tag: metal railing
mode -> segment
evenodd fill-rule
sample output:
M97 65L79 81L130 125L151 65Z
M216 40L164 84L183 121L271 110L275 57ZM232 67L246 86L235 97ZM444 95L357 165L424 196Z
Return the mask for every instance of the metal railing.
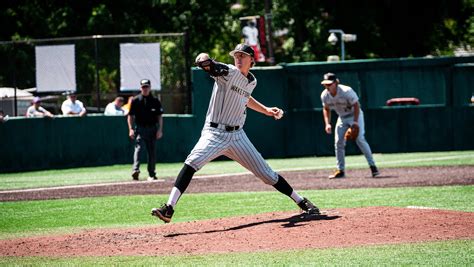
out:
M161 79L162 89L155 92L161 99L167 113L186 114L192 111L190 80L190 69L188 37L186 33L157 33L153 34L135 34L101 35L71 37L32 39L8 41L0 41L0 57L6 59L6 64L0 67L0 87L11 87L16 89L13 98L15 105L14 116L23 115L18 113L16 88L36 88L35 51L35 46L44 45L75 44L77 94L84 99L84 103L91 112L101 112L105 106L118 95L126 97L139 92L123 92L119 90L120 85L119 68L119 49L120 43L129 42L140 43L159 42L161 47ZM32 94L44 97L54 95L60 100L61 96L59 92L44 93L39 91Z

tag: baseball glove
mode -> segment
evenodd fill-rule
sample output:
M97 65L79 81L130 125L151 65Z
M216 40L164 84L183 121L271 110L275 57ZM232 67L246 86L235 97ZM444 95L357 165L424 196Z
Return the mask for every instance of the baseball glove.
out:
M210 74L212 76L217 77L221 76L225 76L228 74L229 70L228 66L224 64L217 62L210 58L209 59L198 61L200 59L196 59L195 65L199 67Z
M356 140L359 134L359 127L356 123L349 128L348 129L345 133L344 138L346 140L352 140L352 141Z

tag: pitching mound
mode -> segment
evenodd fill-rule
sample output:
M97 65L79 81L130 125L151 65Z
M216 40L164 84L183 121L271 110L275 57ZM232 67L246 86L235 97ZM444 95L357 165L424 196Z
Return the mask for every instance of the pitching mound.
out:
M474 213L429 209L381 207L329 210L326 215L309 217L300 215L294 212L280 212L261 214L253 216L239 217L181 223L161 224L154 226L129 229L113 229L85 231L73 234L54 236L46 236L7 240L2 240L0 247L0 256L92 256L137 255L206 254L211 253L248 252L316 248L347 247L365 245L386 244L474 238Z

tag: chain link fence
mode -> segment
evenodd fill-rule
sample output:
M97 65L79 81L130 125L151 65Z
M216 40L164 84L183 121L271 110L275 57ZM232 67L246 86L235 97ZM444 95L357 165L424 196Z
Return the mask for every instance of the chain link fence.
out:
M78 97L85 105L89 113L100 113L104 111L106 105L118 96L122 96L126 99L130 96L138 94L140 91L120 91L120 44L127 43L160 43L161 67L161 90L152 92L161 99L166 113L171 114L187 114L192 112L190 77L189 47L186 33L167 33L159 34L111 35L29 40L0 42L0 55L4 64L0 65L0 88L10 88L25 89L33 95L42 97L42 106L54 114L61 114L60 107L62 103L66 98L61 92L39 92L35 90L36 86L35 47L47 45L75 45L76 92ZM24 115L22 110L31 97L17 94L19 90L15 90L15 95L0 93L0 109L11 116L20 116ZM139 80L136 87L139 88Z

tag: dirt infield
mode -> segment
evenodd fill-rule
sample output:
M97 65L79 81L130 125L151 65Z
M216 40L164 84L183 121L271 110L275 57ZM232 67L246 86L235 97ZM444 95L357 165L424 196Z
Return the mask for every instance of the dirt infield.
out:
M251 216L166 224L159 223L155 226L137 228L88 230L65 235L43 236L0 241L0 256L102 256L125 255L193 255L213 253L248 252L314 248L349 247L353 246L462 239L474 239L474 213L431 209L380 207L328 210L326 216L302 217L297 211L268 213ZM347 171L347 178L334 180L327 179L328 171L311 171L282 173L297 190L310 189L380 187L419 186L436 185L474 185L474 165L454 167L408 168L400 169L382 169L382 176L375 179L370 177L368 170L363 169ZM0 192L0 201L30 200L35 199L52 199L91 196L168 193L173 185L174 179L169 178L158 182L142 182L35 190L24 190L5 192ZM193 180L187 192L218 192L275 190L251 175L237 175L237 176L198 178Z
M329 174L328 170L283 172L279 173L297 190L323 189L366 188L421 186L462 185L474 184L474 166L457 166L453 167L430 167L408 168L393 168L381 169L381 176L374 179L370 175L370 170L366 169L346 170L346 178L340 179L326 179ZM53 188L46 189L0 191L0 201L40 200L49 199L74 198L115 195L158 194L168 194L173 186L175 177L169 177L155 182L148 182L144 181L123 183ZM251 174L244 175L234 175L223 177L200 178L198 174L194 179L185 193L217 192L267 191L274 191L273 187L267 185Z
M218 219L127 229L90 230L78 233L58 236L25 238L12 240L3 240L0 244L0 256L104 256L127 255L190 255L214 253L272 251L281 250L317 248L349 247L353 246L461 239L474 239L474 213L448 211L382 207L370 207L366 208L329 210L327 216L305 217L293 212L282 212L261 214L253 216Z

